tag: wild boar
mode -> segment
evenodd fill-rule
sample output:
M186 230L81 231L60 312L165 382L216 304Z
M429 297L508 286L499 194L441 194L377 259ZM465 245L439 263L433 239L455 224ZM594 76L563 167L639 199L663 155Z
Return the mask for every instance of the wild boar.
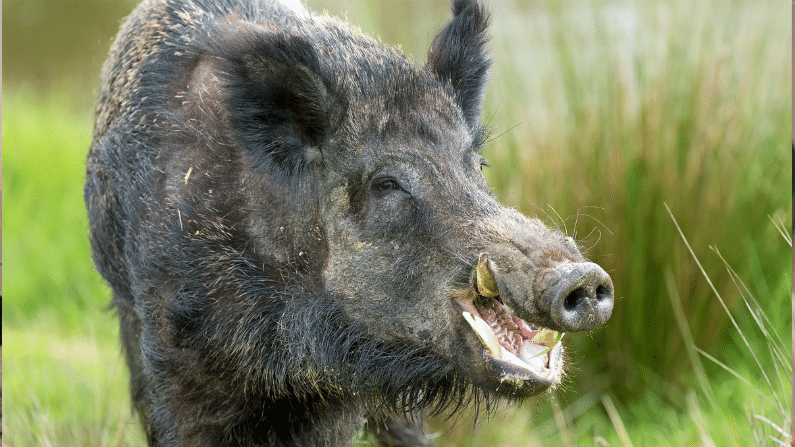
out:
M560 382L563 372L562 333L592 329L609 319L613 304L613 282L601 267L586 261L572 238L497 202L481 172L488 131L479 119L490 61L486 52L488 13L476 0L453 0L453 19L433 38L424 67L368 36L347 22L271 0L145 0L125 21L103 68L85 188L94 262L111 287L131 378L131 397L152 446L269 445L347 445L365 423L384 444L427 445L414 415L476 400L519 399L542 392Z

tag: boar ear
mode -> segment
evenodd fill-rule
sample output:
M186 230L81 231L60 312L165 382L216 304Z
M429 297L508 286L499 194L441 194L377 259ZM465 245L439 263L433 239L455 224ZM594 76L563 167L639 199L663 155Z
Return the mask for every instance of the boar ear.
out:
M488 38L485 32L489 21L488 13L483 6L474 0L453 0L452 6L454 17L435 37L428 51L428 66L441 80L450 82L455 92L457 102L462 109L466 120L471 125L476 125L481 115L481 107L491 61L484 48Z
M321 73L321 68L316 54L308 42L296 36L282 36L260 32L250 34L248 39L238 33L234 43L224 50L227 97L227 106L241 141L245 148L261 159L267 169L275 168L286 174L294 174L303 170L331 134L344 113L344 106L338 101Z

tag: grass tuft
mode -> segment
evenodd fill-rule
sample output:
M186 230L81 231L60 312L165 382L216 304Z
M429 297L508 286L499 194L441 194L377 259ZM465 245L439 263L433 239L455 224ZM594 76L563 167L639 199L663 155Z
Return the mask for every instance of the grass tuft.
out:
M737 292L742 298L746 306L746 316L750 316L761 336L752 344L749 339L757 336L749 330L741 328L707 275L670 210L666 204L666 210L669 214L683 242L726 312L728 317L757 368L755 378L751 380L698 347L692 338L682 316L677 300L672 299L672 304L678 320L682 322L682 335L703 393L707 396L712 405L715 401L715 396L703 373L704 368L693 352L697 352L729 373L754 392L759 401L759 408L755 407L755 398L747 401L746 413L756 445L761 446L768 445L771 441L777 444L787 445L792 442L791 433L792 416L789 403L789 397L792 391L792 364L787 354L789 351L765 313L744 283L716 248L711 247L728 272ZM762 390L751 382L761 376L767 386ZM691 408L698 409L693 397L690 397ZM785 242L791 246L791 239L782 234ZM714 407L717 413L726 416L720 407ZM774 415L775 422L766 416L771 411ZM766 343L763 347L756 341L761 339ZM700 411L695 415L702 420ZM734 439L736 444L743 444Z

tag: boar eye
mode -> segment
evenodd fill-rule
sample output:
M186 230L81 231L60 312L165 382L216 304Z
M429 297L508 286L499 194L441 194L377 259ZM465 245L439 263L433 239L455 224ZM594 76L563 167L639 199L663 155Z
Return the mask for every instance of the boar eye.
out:
M379 180L374 183L373 188L380 192L384 192L390 190L400 190L401 188L399 184L393 179L382 179L384 180Z

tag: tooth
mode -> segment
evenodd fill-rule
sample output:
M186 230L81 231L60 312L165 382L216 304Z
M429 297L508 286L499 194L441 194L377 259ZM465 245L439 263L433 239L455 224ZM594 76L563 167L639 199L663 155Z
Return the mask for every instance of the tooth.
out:
M480 253L476 271L478 292L485 297L494 297L500 295L494 278L489 265L488 253Z
M478 316L466 311L462 312L465 319L472 328L482 343L495 358L502 358L502 349L495 334L486 322Z
M529 367L527 363L526 363L522 360L509 351L506 350L502 359L509 362L526 369L529 369Z

